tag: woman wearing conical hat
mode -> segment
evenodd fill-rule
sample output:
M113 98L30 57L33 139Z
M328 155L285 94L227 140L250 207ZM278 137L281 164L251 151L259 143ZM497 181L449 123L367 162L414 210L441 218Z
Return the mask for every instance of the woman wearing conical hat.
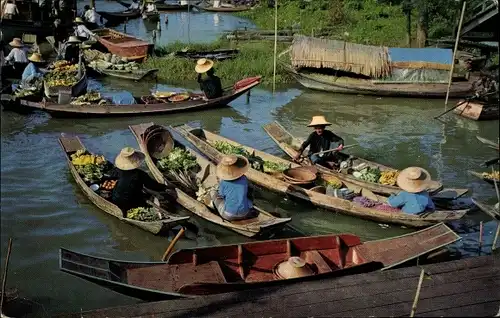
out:
M22 86L29 87L36 80L43 77L44 73L41 69L41 65L45 62L42 57L40 53L33 53L28 59L30 63L26 67L23 72L21 78L21 82Z
M90 39L90 38L95 36L96 35L85 26L85 23L81 17L76 17L74 21L75 25L75 34L73 35L77 36L80 41L85 41Z
M249 170L249 162L245 157L237 155L223 156L217 167L217 176L220 180L218 191L211 192L211 198L221 217L229 221L246 219L255 217L252 202L249 198L249 184L248 180L244 174Z
M5 61L9 62L18 63L28 63L28 61L25 50L23 49L24 45L21 39L19 38L14 38L9 44L12 48L12 49L7 57L5 57Z
M212 60L204 58L198 60L194 70L199 74L197 80L200 85L200 89L203 91L207 99L212 99L220 97L223 95L223 90L220 77L216 76L213 67L214 63ZM206 74L206 78L202 78L202 74Z
M81 41L75 36L70 36L66 42L64 44L60 51L60 57L69 62L72 64L78 64L79 60L80 52L80 45Z
M126 213L129 209L140 207L145 205L145 196L143 192L143 187L156 191L163 191L167 188L165 185L158 183L154 180L145 172L139 168L145 159L145 155L141 152L130 147L124 147L115 159L115 169L112 170L109 175L111 179L117 179L117 182L112 192L111 201L121 209L126 218Z
M298 150L298 154L294 158L294 160L298 160L305 149L309 146L309 152L308 156L312 163L326 166L331 168L330 163L331 161L335 161L335 154L332 152L321 154L316 154L316 153L327 150L334 149L339 151L343 149L344 144L344 140L329 130L324 129L332 124L325 119L325 116L313 116L313 117L308 127L312 127L315 129L304 142Z
M397 185L403 190L396 195L391 195L386 202L393 207L400 208L403 212L411 214L418 214L427 211L434 211L435 206L428 192L428 189L432 189L437 187L437 182L431 180L429 172L419 167L409 167L400 172L397 178Z

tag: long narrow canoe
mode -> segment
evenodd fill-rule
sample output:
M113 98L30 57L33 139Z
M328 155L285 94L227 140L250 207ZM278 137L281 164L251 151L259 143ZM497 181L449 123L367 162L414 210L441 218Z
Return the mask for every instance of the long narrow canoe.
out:
M78 137L60 137L59 142L63 150L71 173L74 179L87 198L99 208L109 214L124 222L138 227L154 234L163 234L171 228L183 223L189 219L189 216L183 217L163 213L166 218L159 221L144 222L123 217L123 213L121 209L92 190L89 186L83 179L77 171L71 160L71 155L77 151L85 148L84 146Z
M349 234L319 236L252 242L239 244L183 249L174 252L166 262L130 262L93 257L64 249L60 249L60 270L126 295L148 301L155 301L183 297L238 291L249 289L275 286L327 277L337 277L390 268L420 257L460 239L453 231L442 223L426 229L401 236L382 240L362 243L357 236ZM275 274L275 266L293 256L302 257L313 271L313 275L299 278L283 279Z
M263 126L264 129L282 150L289 156L293 158L298 152L297 150L304 141L294 137L280 124L275 122ZM396 186L386 185L360 180L349 174L338 172L319 165L314 165L320 172L333 175L343 181L357 185L374 192L385 195L396 194L402 190ZM462 196L468 192L468 189L455 189L449 188L443 189L441 184L437 189L430 189L431 194L433 194L433 199L455 199ZM396 169L371 161L359 157L353 158L347 154L340 152L337 154L345 159L352 158L352 165L355 166L363 164L372 168L378 168L382 171L391 171ZM312 164L308 158L307 158L302 161L302 165L310 165Z
M196 5L191 6L202 11L215 12L238 12L247 11L251 9L253 7L246 6L226 7L212 7Z
M120 23L128 19L133 19L137 18L141 16L140 10L126 10L124 11L113 12L105 11L97 11L98 14L107 20L107 22L112 24L116 23Z
M140 70L142 69L126 71L128 70L116 70L100 68L97 66L93 67L89 66L93 70L98 73L108 76L123 79L138 81L145 79L153 79L157 76L158 69L152 69Z
M469 210L437 210L433 212L420 215L415 215L398 212L391 212L363 207L347 200L321 193L313 191L291 184L273 176L256 170L252 168L245 174L251 182L276 192L292 196L309 202L316 206L348 215L379 222L398 224L413 227L423 227L442 222L461 219ZM263 160L278 163L287 164L293 167L297 167L297 164L252 148L247 146L243 146L236 142L202 129L195 129L186 125L175 127L175 130L188 140L212 161L218 163L224 155L211 145L218 141L226 142L235 146L243 147L246 151L262 158ZM322 175L323 178L327 179L328 175Z
M492 218L500 221L500 212L498 208L497 208L493 205L489 205L485 203L479 201L473 198L472 200L473 202L479 209L487 214L492 217Z
M291 221L291 218L277 218L265 211L259 209L258 217L246 220L238 221L228 221L221 218L219 214L210 210L206 205L198 201L179 189L176 189L178 203L193 213L206 220L234 231L240 234L248 237L265 236L273 233L283 228L287 222ZM153 123L147 123L129 127L136 139L142 152L146 155L146 163L154 178L160 183L165 184L169 182L176 182L177 180L168 179L156 166L155 159L150 156L147 144L144 140L144 132L149 128L155 126ZM197 173L198 180L202 181L203 187L210 187L217 184L215 172L215 166L197 153L188 148L188 150L196 157L201 170ZM156 127L162 129L161 125ZM181 146L179 142L176 146Z
M494 185L495 182L495 180L500 187L500 179L494 179L483 175L482 173L470 170L468 170L468 172L469 174L474 176L484 181L493 185Z

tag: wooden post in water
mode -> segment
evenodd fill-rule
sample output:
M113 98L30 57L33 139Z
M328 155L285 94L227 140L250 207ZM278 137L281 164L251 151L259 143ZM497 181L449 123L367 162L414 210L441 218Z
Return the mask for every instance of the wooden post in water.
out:
M274 55L273 74L273 95L275 91L276 82L276 78L277 60L277 28L278 22L277 24L278 10L278 0L275 0L274 4L275 6L275 30L274 49Z
M456 53L458 46L461 31L466 5L466 1L464 1L461 13L461 15L459 23L458 30L455 43L452 59L452 63L449 76L449 80L447 90L445 101L445 110L446 110L448 102L449 96L449 91L450 91L453 74L455 62Z

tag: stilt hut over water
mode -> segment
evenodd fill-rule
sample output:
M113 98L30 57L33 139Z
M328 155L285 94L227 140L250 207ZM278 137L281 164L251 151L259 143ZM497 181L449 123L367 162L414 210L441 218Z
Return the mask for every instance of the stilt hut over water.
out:
M421 97L442 97L446 95L448 77L453 61L451 49L429 48L394 48L365 45L336 40L322 39L304 36L295 36L291 47L289 71L303 86L313 89L342 93L390 96ZM471 92L472 86L470 82L464 79L463 81L453 83L450 92L451 97L465 97Z

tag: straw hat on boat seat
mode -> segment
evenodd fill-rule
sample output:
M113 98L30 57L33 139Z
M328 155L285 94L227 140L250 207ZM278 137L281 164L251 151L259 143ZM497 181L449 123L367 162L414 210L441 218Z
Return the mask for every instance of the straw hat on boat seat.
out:
M79 23L83 24L84 22L82 18L80 17L76 17L74 21L74 23Z
M214 63L212 60L204 58L202 58L197 61L197 65L195 67L195 71L198 73L204 73L211 69L213 67Z
M33 53L29 58L28 56L28 60L35 63L42 63L46 62L42 59L42 57L40 53Z
M321 126L326 126L333 125L329 122L327 122L324 116L313 116L313 117L308 127Z
M9 44L11 47L20 48L24 46L24 45L21 39L19 38L13 38L13 39Z
M437 188L438 182L432 180L429 172L422 168L418 167L408 167L400 172L397 178L397 185L403 190L410 193L416 193L421 192L425 190Z
M81 43L81 41L75 36L70 36L68 39L67 43Z
M124 147L121 151L115 160L115 165L118 169L123 170L132 170L137 168L141 166L146 156L141 152L131 147Z
M248 159L240 155L230 155L228 156L224 156L221 160L216 169L217 175L220 179L228 181L236 180L245 174L249 169L249 163Z

